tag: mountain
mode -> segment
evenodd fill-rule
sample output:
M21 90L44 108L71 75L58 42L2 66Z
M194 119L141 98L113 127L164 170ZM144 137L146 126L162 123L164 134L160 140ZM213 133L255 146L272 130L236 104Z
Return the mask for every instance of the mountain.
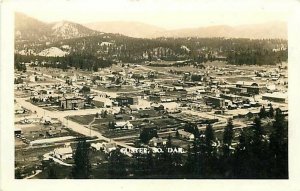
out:
M67 21L60 21L62 22L57 22L52 24L51 31L52 29L52 35L56 37L56 38L65 39L76 38L81 37L95 35L100 33L98 32L97 32L81 25L79 24Z
M56 22L54 23L45 23L21 13L16 12L15 17L15 33L16 43L27 42L53 42L58 40L75 38L96 35L101 33L78 24L67 21Z
M209 37L214 37L237 38L249 38L253 39L272 38L278 38L287 39L287 23L283 22L270 22L266 23L250 25L243 25L231 27L231 26L224 25L204 27L173 30L166 31L162 34L156 34L157 36L172 37Z
M108 33L118 33L126 36L138 38L150 38L158 36L156 35L165 32L166 31L165 29L155 26L139 22L135 22L117 21L114 21L110 22L98 22L85 24L85 26L91 29Z
M16 12L18 13L15 13L15 35L16 41L41 41L47 39L47 37L51 35L51 29L50 25L47 24L36 19L30 17L24 14L20 13Z
M269 22L260 24L244 25L236 26L220 25L204 27L192 28L187 28L172 30L167 30L159 27L138 22L128 22L116 21L114 22L100 22L85 24L85 26L91 29L104 32L111 33L117 33L131 37L142 38L172 37L197 37L210 38L214 37L237 38L249 38L253 39L270 38L278 38L287 39L287 24L284 22Z

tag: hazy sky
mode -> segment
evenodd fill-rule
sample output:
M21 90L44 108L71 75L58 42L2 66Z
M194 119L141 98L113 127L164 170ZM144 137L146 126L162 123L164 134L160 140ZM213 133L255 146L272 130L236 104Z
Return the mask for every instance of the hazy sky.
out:
M85 23L101 21L137 21L146 23L169 29L225 24L228 25L236 25L260 23L271 21L286 21L296 1L290 0L200 0L104 0L29 0L14 0L13 5L16 10L43 21L49 22L65 20L81 23Z

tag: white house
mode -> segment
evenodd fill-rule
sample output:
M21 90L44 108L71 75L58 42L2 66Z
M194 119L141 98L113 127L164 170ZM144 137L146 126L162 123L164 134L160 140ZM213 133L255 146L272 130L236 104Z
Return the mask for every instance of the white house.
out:
M118 121L120 122L116 122L115 126L116 128L127 129L133 129L133 125L128 121L124 122L126 121Z
M193 134L189 132L183 131L185 130L179 129L181 130L178 130L179 137L185 139L190 140L194 140L195 137L194 134Z
M54 157L58 158L59 159L63 160L67 159L72 158L73 154L73 151L70 145L71 144L64 144L66 145L62 148L59 148L55 149L53 153Z
M149 146L150 145L155 147L156 146L162 145L166 145L166 141L167 143L166 139L153 137L149 142Z
M104 149L105 142L101 142L103 143L92 143L91 145L92 149L96 150L97 151L101 151L99 150Z

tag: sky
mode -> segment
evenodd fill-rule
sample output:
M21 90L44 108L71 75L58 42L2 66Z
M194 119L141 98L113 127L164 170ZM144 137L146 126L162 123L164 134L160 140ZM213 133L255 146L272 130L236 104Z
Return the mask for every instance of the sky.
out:
M50 0L12 0L12 4L15 10L21 12L45 22L52 22L64 20L80 23L80 24L102 21L130 21L141 22L153 25L167 29L188 28L216 25L231 25L231 26L262 23L273 21L285 21L289 18L289 14L297 1L289 0L200 0Z

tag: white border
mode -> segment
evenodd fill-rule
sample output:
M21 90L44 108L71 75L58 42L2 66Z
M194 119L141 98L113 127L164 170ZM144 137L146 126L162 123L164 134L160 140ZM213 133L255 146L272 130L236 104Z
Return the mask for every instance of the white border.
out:
M299 136L300 128L298 124L300 117L299 113L300 103L299 98L300 60L300 51L299 47L300 41L300 21L299 2L291 11L291 16L289 20L289 109L289 174L290 176L288 180L189 180L180 179L178 180L105 180L101 179L87 180L14 180L14 163L13 108L13 61L14 45L13 14L13 8L8 1L1 4L1 36L0 40L1 44L0 87L1 95L0 99L1 113L0 117L1 127L0 131L1 139L1 147L0 152L1 158L0 179L0 188L5 191L16 190L27 191L40 190L45 191L57 189L58 190L143 190L147 191L160 190L218 190L226 191L241 190L249 191L258 190L270 190L274 191L289 190L300 190L299 175L300 175L299 160Z

